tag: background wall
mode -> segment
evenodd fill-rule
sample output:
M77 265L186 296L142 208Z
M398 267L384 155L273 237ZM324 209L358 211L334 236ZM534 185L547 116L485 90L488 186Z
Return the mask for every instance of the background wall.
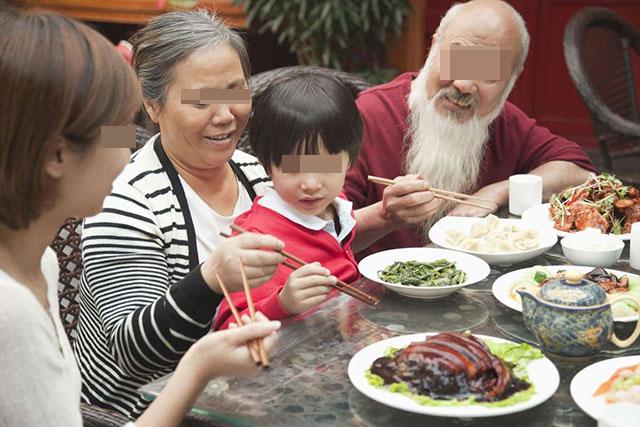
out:
M636 27L640 29L640 0L602 0L598 1L578 0L508 0L525 19L531 38L531 45L525 68L516 85L509 99L544 126L587 147L596 147L596 142L592 130L589 114L572 82L565 63L562 43L565 26L573 15L583 8L590 6L599 6L608 8L624 17ZM425 10L425 57L431 42L431 37L444 13L455 2L448 0L427 0L427 6ZM636 86L640 101L640 62L636 56Z

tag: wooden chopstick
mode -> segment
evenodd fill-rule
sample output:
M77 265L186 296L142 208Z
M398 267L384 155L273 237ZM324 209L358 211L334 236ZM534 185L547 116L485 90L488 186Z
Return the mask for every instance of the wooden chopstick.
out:
M377 298L370 295L338 279L336 284L333 287L359 300L374 306L380 303ZM280 254L296 262L301 265L309 264L298 257L283 250L277 250ZM231 224L231 228L235 231L242 234L248 231L235 224ZM296 269L298 268L291 265L286 266L290 268Z
M495 206L495 202L491 201L491 200L478 197L450 191L429 187L428 190L434 193L436 197L445 200L453 201L459 203L487 209L491 209L493 206L489 207L485 205L476 204L468 200L473 200L490 204ZM385 185L392 185L396 183L394 180L375 176L369 175L368 180L374 183Z
M251 293L245 273L243 264L241 259L239 258L241 276L249 310L252 321L256 322L256 313ZM259 338L257 341L259 356L262 366L265 370L269 366L269 362L262 338Z
M231 298L228 290L224 284L220 276L216 273L216 277L226 300L231 310L236 323L240 326L244 324ZM258 351L257 344L255 341L248 341L247 346L251 356L256 365L260 366L262 362L261 361Z

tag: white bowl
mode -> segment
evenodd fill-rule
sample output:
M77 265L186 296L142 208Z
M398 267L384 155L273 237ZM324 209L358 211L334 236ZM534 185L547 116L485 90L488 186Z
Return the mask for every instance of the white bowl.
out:
M615 264L621 255L625 245L624 241L617 237L609 234L603 235L598 235L597 239L607 243L608 249L590 249L577 233L563 238L561 241L562 250L566 258L574 264L579 265L584 265L596 267L607 267Z
M432 226L428 234L431 241L438 246L470 254L482 259L491 265L507 265L516 264L539 256L555 245L557 242L557 236L551 228L541 224L526 222L520 219L508 219L500 218L500 225L515 225L522 229L529 228L534 228L538 231L539 237L539 246L535 248L526 250L507 252L489 253L485 252L469 251L456 246L448 242L446 236L446 231L450 229L458 229L468 234L472 224L478 222L481 218L469 217L445 216Z
M462 288L485 279L490 273L490 266L481 259L468 254L448 250L431 248L402 248L379 252L368 256L361 260L358 266L360 273L370 280L383 284L387 288L401 295L414 298L427 299L438 299L449 295ZM467 280L462 284L446 286L408 286L386 282L378 276L378 272L397 261L407 261L432 262L440 259L446 259L455 263L457 269L464 271L467 275Z

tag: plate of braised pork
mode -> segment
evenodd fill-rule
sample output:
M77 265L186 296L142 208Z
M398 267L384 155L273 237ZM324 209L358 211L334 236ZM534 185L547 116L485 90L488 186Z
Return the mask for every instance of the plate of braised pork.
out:
M525 343L519 344L499 338L467 333L443 332L439 333L424 333L395 337L372 344L362 349L350 360L348 371L349 379L357 389L368 397L385 405L411 412L435 416L464 418L497 416L522 411L541 404L554 394L559 384L559 373L551 361L545 357L541 351Z
M633 223L640 221L640 190L635 187L625 185L613 175L604 173L597 176L593 175L583 184L568 188L557 194L552 195L549 203L533 207L523 213L522 219L530 223L543 223L553 227L559 236L565 236L571 233L589 228L595 228L600 230L604 233L613 234L624 240L629 240L631 227Z
M542 286L554 279L562 277L565 271L572 270L585 274L585 278L596 283L608 294L624 293L628 292L640 298L640 276L634 274L612 269L599 267L595 268L586 266L562 265L555 265L551 266L536 266L513 271L499 277L492 286L493 295L503 304L510 308L522 312L522 307L520 298L515 289L524 286ZM615 321L624 322L634 322L638 320L637 314L632 306L633 302L621 301L612 306L612 313Z

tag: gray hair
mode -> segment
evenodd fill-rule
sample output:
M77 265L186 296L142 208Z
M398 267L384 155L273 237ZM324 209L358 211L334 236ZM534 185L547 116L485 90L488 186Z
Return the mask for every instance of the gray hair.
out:
M506 6L511 13L513 17L520 34L521 47L520 52L516 66L513 71L513 75L517 77L522 70L528 53L530 42L530 37L526 27L525 21L522 17L511 5L503 1L501 3ZM465 5L465 3L457 3L450 7L442 19L434 35L436 43L439 44L444 32L453 19L461 12Z
M131 39L133 46L133 65L141 85L145 99L162 107L164 103L167 90L173 79L173 73L175 66L201 48L224 45L228 46L234 50L239 56L245 79L250 77L250 63L244 39L236 32L227 26L216 14L205 9L200 9L195 11L178 11L162 14L150 20L147 25L134 34Z

